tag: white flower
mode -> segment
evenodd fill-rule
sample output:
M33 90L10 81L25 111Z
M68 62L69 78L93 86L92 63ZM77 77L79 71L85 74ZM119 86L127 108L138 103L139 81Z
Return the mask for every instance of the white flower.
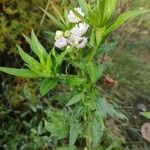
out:
M74 23L78 23L82 20L74 14L72 10L70 10L68 16L67 17L69 22ZM79 7L74 9L76 10L74 11L77 11L83 18L85 16L81 8Z
M74 25L76 26L72 28L71 33L78 36L83 36L87 31L89 27L89 25L85 23L80 23L76 25Z
M57 32L56 30L55 40L57 40L61 38L62 36L63 38L64 33L63 32L58 30Z
M69 37L68 42L69 44L78 48L84 48L85 47L87 42L87 38L85 37L83 37L77 36L73 34Z
M65 47L66 45L67 47L67 39L63 37L60 38L55 41L55 45L57 48L61 48L60 49Z
M77 48L84 48L86 46L87 42L87 37L83 37L81 42L77 45Z
M68 40L68 43L73 46L77 46L82 39L83 38L72 34L71 34Z

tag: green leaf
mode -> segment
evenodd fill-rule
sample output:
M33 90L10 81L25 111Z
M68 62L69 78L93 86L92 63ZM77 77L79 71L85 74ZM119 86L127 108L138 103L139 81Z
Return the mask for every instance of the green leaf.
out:
M61 65L66 54L72 50L72 48L66 48L66 50L56 57L55 56L56 62L55 69L56 71L57 67Z
M84 93L82 93L74 95L66 105L66 106L70 106L77 103L82 99L83 99L84 95Z
M104 65L100 64L102 65L98 65L92 62L89 62L87 65L86 69L88 73L92 83L96 83L98 79L102 76L104 69Z
M88 20L87 20L76 11L77 10L72 9L73 13L84 22L88 24L89 24Z
M31 38L31 39L25 35L23 34L24 37L28 43L29 43L32 50L38 57L40 61L43 66L45 65L44 59L46 59L48 54L37 38L33 30L32 29Z
M49 122L45 120L44 123L46 130L51 133L52 132L52 128L51 125L53 125Z
M81 8L82 8L86 15L88 15L88 8L89 10L87 2L84 0L78 0L78 2Z
M83 62L78 62L70 60L68 60L71 65L82 70L84 70L85 67Z
M90 46L94 47L96 42L95 31L94 27L92 30L92 32L90 38L90 43L89 41Z
M150 10L135 10L133 11L129 11L124 13L120 15L112 25L106 30L105 35L106 36L112 32L112 31L117 29L118 28L125 22L130 19L132 19L145 13L146 13L150 12Z
M97 65L91 62L87 64L87 68L86 68L90 77L92 83L95 83L97 81L99 72L99 69Z
M60 102L61 103L65 103L65 104L70 100L71 94L68 92L64 93L66 92L61 92L63 93L56 93L58 94L53 96L49 99L56 101L55 100Z
M45 31L45 33L53 37L54 39L55 35L55 32L49 31Z
M120 119L124 120L128 120L126 116L122 113L120 112L116 109L115 110L115 106L114 106L110 103L109 103L105 100L101 98L97 101L97 106L98 110L100 113L100 114L103 118L107 118L108 116L112 116L111 117Z
M58 83L56 79L44 79L42 83L41 84L40 88L40 92L42 96L46 95L49 91L56 87Z
M105 128L104 126L104 122L102 117L100 116L98 112L96 112L93 114L92 121L92 135L93 139L92 137L92 143L93 149L99 145L102 135L103 137L103 132Z
M0 67L0 71L4 72L11 75L22 77L32 78L36 78L40 76L39 75L32 71L28 69L20 69L14 68Z
M69 149L72 150L73 150L75 142L76 142L80 129L80 125L76 119L72 118L71 117L70 126L69 139Z
M148 112L140 112L140 114L148 119L150 119L150 111Z
M92 24L90 25L96 26L98 21L98 19L96 19L100 16L97 17L92 7L92 5L88 4L87 3L85 0L78 0L78 2L80 6L83 10L84 12L87 19L88 17L88 21L86 18L85 20L85 17L83 17L78 13L73 10L73 11L82 21L87 23L88 24Z
M51 50L47 56L46 64L46 68L48 75L49 75L53 74L52 69L53 65L52 58L52 52Z
M49 13L43 9L41 7L41 9L53 22L59 27L63 30L67 29L66 28L64 24L59 20Z
M69 84L71 86L78 86L86 82L86 80L82 78L80 78L74 75L69 75L71 76L67 76L66 79L67 84Z
M98 47L96 54L97 56L103 54L110 52L112 50L116 47L118 43L116 42L111 42L113 43L109 43L103 44L101 45L99 49Z
M17 44L17 46L19 53L19 54L24 61L30 66L30 69L38 74L40 73L40 63L33 58L29 55L23 51L23 49L19 46Z
M29 43L30 47L32 46L32 42L31 39L24 34L23 35L23 36L28 43Z
M109 21L113 14L116 8L116 5L118 0L102 0L106 3L104 5L104 9L103 13L104 11L103 16L103 24L105 24Z
M31 35L32 45L34 49L35 52L36 50L38 55L40 58L42 54L43 57L46 57L48 54L37 38L33 30L32 29Z
M55 6L53 3L54 2L51 3L52 7L61 21L65 26L66 23L63 17L59 11Z
M46 113L49 118L51 122L45 120L44 124L47 131L51 133L51 136L57 138L58 140L61 139L67 138L69 134L69 126L70 128L69 122L69 118L70 120L68 113L64 111L62 111L58 109L58 110L55 111L47 110Z

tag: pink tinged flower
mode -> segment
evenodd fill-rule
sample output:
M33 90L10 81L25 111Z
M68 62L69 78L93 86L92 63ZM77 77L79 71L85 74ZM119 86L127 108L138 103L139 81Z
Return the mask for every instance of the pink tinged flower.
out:
M87 42L87 38L86 37L82 37L78 36L72 34L69 38L68 41L68 43L72 46L74 46L78 48L84 48L85 47Z
M76 25L74 26L76 27L72 28L71 33L77 36L84 36L82 35L86 34L87 31L89 27L89 25L85 23L80 23Z
M79 41L81 42L77 45L77 48L84 48L86 46L87 42L87 37L83 37L82 40L83 41Z
M78 23L82 20L74 14L72 10L70 10L67 17L69 22L74 23ZM74 11L77 11L83 18L84 16L84 14L81 8L79 7L74 9L76 10Z
M71 34L69 38L68 39L68 43L73 46L76 46L79 42L80 40L81 42L82 38L78 36Z
M60 38L55 41L55 45L56 47L61 49L62 48L66 47L68 43L67 44L67 39L63 37Z

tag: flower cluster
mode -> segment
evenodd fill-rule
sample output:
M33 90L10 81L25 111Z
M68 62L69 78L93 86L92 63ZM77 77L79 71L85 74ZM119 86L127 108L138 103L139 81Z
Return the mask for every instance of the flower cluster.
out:
M89 25L80 21L82 20L74 14L73 11L69 11L68 16L67 15L69 23L73 23L75 24L73 28L71 30L63 32L64 31L57 31L55 37L55 46L61 49L62 48L67 47L65 46L70 45L77 48L84 48L86 46L87 42L87 37L84 36L86 33L89 27ZM81 7L80 9L79 7L74 9L83 17L85 16L81 9Z

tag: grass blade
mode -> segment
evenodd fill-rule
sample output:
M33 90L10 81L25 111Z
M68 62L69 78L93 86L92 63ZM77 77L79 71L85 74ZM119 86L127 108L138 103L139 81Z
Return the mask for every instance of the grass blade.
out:
M41 9L53 22L59 27L63 30L67 29L66 28L64 24L52 15L43 9L41 7Z

